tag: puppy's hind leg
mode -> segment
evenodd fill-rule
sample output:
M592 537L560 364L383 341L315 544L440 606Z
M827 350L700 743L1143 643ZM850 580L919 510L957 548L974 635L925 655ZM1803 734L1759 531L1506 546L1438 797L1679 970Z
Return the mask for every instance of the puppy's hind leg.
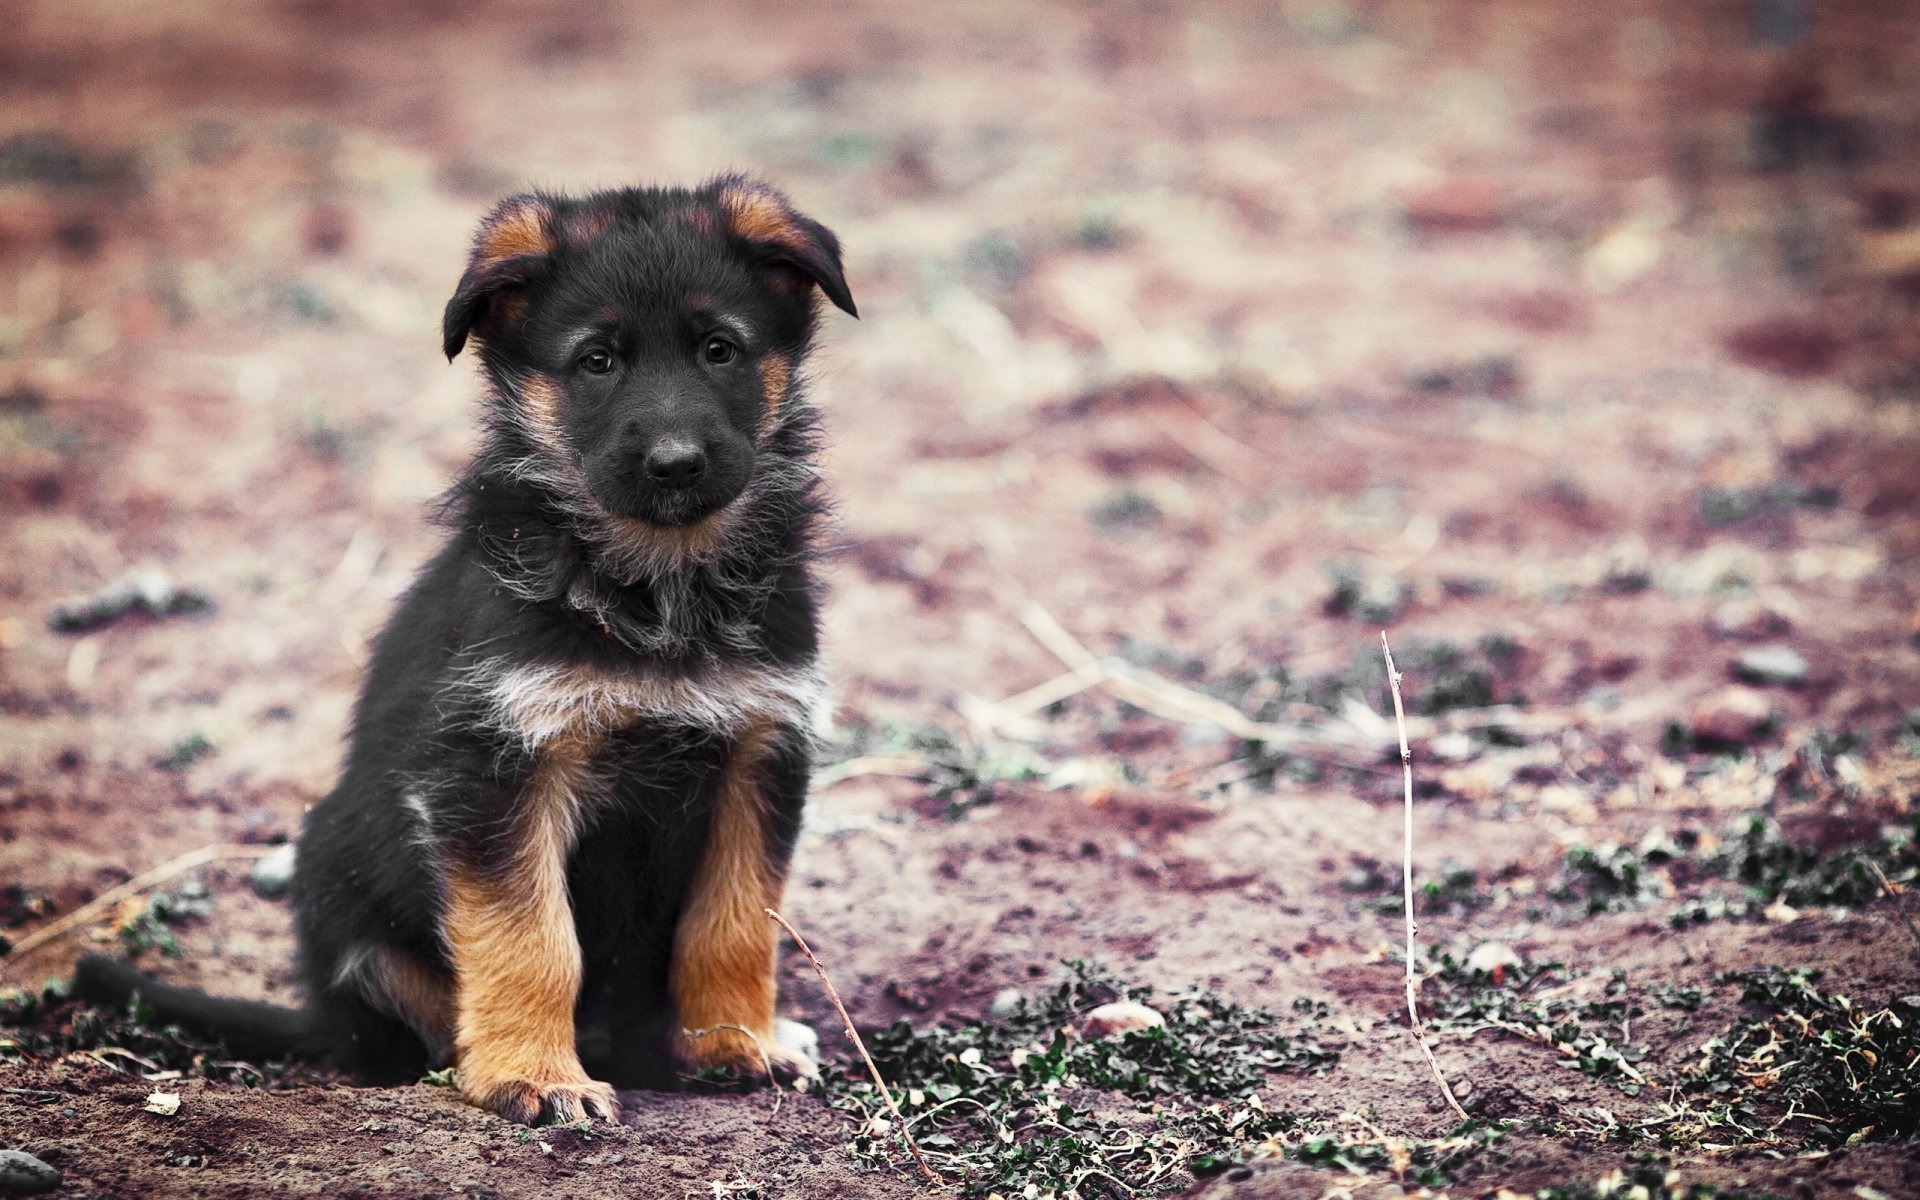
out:
M442 969L432 968L412 953L385 944L364 944L349 952L335 971L323 1005L333 1032L331 1043L342 1047L356 1073L378 1083L401 1083L418 1079L424 1069L444 1067L452 1061L454 1020L452 984Z

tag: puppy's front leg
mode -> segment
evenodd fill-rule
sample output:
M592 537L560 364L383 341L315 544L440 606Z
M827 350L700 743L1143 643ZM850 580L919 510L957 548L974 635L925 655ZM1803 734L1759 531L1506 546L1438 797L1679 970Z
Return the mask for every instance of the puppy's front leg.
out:
M548 802L538 779L524 797L505 855L488 855L489 862L459 861L449 865L445 933L455 974L455 1053L461 1090L475 1103L520 1124L573 1122L587 1117L616 1118L618 1110L612 1087L587 1077L576 1050L574 1018L581 985L582 961L567 891L565 865L573 831L570 806Z
M807 760L797 732L767 723L743 731L732 748L715 803L708 841L676 933L669 982L681 1029L681 1057L689 1066L726 1068L758 1075L769 1063L777 1076L816 1075L813 1060L777 1042L775 1029L776 981L776 928L762 910L778 905L807 782ZM723 1025L746 1029L751 1038Z

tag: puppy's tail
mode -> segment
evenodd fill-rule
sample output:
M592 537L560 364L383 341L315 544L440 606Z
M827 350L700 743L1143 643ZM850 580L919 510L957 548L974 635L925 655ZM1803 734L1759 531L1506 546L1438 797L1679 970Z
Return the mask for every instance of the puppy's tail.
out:
M84 998L123 1009L136 995L154 1011L160 1023L176 1025L192 1033L218 1040L242 1058L315 1058L319 1041L306 1011L260 1002L212 996L196 990L157 982L121 962L92 953L80 960L76 967L75 992Z

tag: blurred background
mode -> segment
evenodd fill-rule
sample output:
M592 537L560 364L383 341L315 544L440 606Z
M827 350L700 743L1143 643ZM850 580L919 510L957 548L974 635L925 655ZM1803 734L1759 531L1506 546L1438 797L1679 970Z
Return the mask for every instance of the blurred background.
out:
M1271 716L1304 699L1297 682L1346 667L1378 624L1471 641L1494 630L1523 649L1499 698L1600 706L1610 727L1650 742L1727 680L1727 658L1750 640L1787 636L1801 678L1767 703L1787 717L1888 721L1916 700L1916 385L1920 380L1920 26L1910 5L1469 3L613 5L284 0L276 3L6 4L0 80L0 496L5 506L0 673L13 781L54 816L6 818L9 858L63 844L81 874L98 852L61 807L150 786L153 762L173 762L180 795L134 822L180 842L224 825L196 796L282 834L329 778L368 639L435 539L426 511L473 445L474 370L440 360L434 329L477 215L509 190L693 181L733 168L765 175L842 236L863 320L828 319L815 371L840 515L828 633L852 720L961 726L957 712L1044 680L1061 666L1016 619L1036 601L1081 639ZM215 609L194 621L46 625L62 597L90 594L140 568ZM1128 754L1194 734L1111 735Z
M1736 592L1836 578L1837 593L1793 598L1814 628L1911 680L1915 388L1920 380L1920 24L1911 5L1467 3L752 5L484 4L334 0L133 5L7 3L0 90L0 496L6 507L2 670L16 721L85 695L70 715L103 744L174 743L219 725L230 768L321 785L342 720L368 636L434 539L421 514L472 446L473 370L439 360L433 330L476 216L508 190L695 181L730 168L764 174L843 236L863 321L829 320L816 371L843 522L831 640L849 702L924 719L1037 680L1053 660L1008 624L1020 598L1034 596L1106 651L1128 641L1206 674L1285 662L1297 673L1348 657L1353 632L1323 618L1335 610L1481 626L1526 615L1556 689L1575 697L1608 671L1579 639L1597 626L1672 631L1632 652L1664 684L1706 667L1701 612ZM49 604L154 565L220 601L215 638L112 629L82 652L40 628Z

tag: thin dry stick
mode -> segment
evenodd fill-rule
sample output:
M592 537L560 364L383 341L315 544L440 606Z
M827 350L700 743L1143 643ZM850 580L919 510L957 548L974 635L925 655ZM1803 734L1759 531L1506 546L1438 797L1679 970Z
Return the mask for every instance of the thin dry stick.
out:
M1917 956L1920 956L1920 929L1908 913L1898 893L1878 864L1869 858L1865 860L1878 880L1915 943Z
M1299 745L1315 746L1334 754L1343 766L1367 765L1373 761L1376 751L1392 744L1391 729L1361 703L1345 714L1345 725L1267 722L1255 721L1230 705L1147 670L1113 659L1096 657L1037 602L1023 603L1018 617L1037 641L1072 669L1067 673L989 707L984 720L991 724L1000 718L1019 715L1031 698L1045 697L1035 708L1096 685L1146 712L1184 723L1212 723L1234 736L1284 747L1292 754ZM1565 728L1567 714L1548 710L1518 710L1509 704L1434 718L1413 718L1405 723L1422 735L1498 726L1522 733L1538 733Z
M1447 1103L1463 1121L1471 1119L1452 1092L1426 1040L1417 1009L1415 971L1415 940L1417 929L1414 916L1414 895L1412 866L1414 841L1413 826L1413 778L1399 674L1392 659L1386 635L1383 630L1381 638L1396 719L1404 781L1404 824L1403 885L1406 932L1405 979L1407 1003L1411 1030Z
M1365 755L1366 748L1326 728L1255 721L1231 705L1125 663L1097 658L1036 601L1023 606L1019 618L1036 640L1077 673L1085 671L1096 676L1096 682L1117 697L1144 710L1175 721L1212 724L1237 737L1280 745L1304 743Z
M1215 427L1196 411L1188 407L1183 413L1187 420L1182 421L1168 413L1149 411L1148 416L1162 433L1204 465L1210 467L1235 482L1251 487L1263 482L1257 467L1249 464L1246 457L1250 452Z
M1099 663L1085 663L1071 670L991 705L991 721L1026 715L1101 684L1106 676Z
M822 791L854 778L881 776L917 778L926 775L930 764L924 755L905 754L901 755L871 755L861 756L824 767L814 778L812 786L813 791Z
M156 886L190 870L221 858L257 858L272 852L280 847L239 844L211 844L186 853L109 890L71 913L33 931L16 944L8 957L0 963L1 976L34 951L59 939L76 928L91 922L126 898Z
M722 1029L735 1031L745 1036L754 1044L774 1094L772 1113L777 1115L780 1110L782 1095L768 1055L759 1037L750 1030L741 1025L728 1023L720 1023L710 1027L689 1031L688 1036L695 1039L702 1038Z
M944 1182L924 1159L890 1091L869 1054L823 965L796 929L777 911L769 906L762 911L782 927L810 961L841 1018L847 1032L880 1092L911 1155L928 1181L938 1186Z

